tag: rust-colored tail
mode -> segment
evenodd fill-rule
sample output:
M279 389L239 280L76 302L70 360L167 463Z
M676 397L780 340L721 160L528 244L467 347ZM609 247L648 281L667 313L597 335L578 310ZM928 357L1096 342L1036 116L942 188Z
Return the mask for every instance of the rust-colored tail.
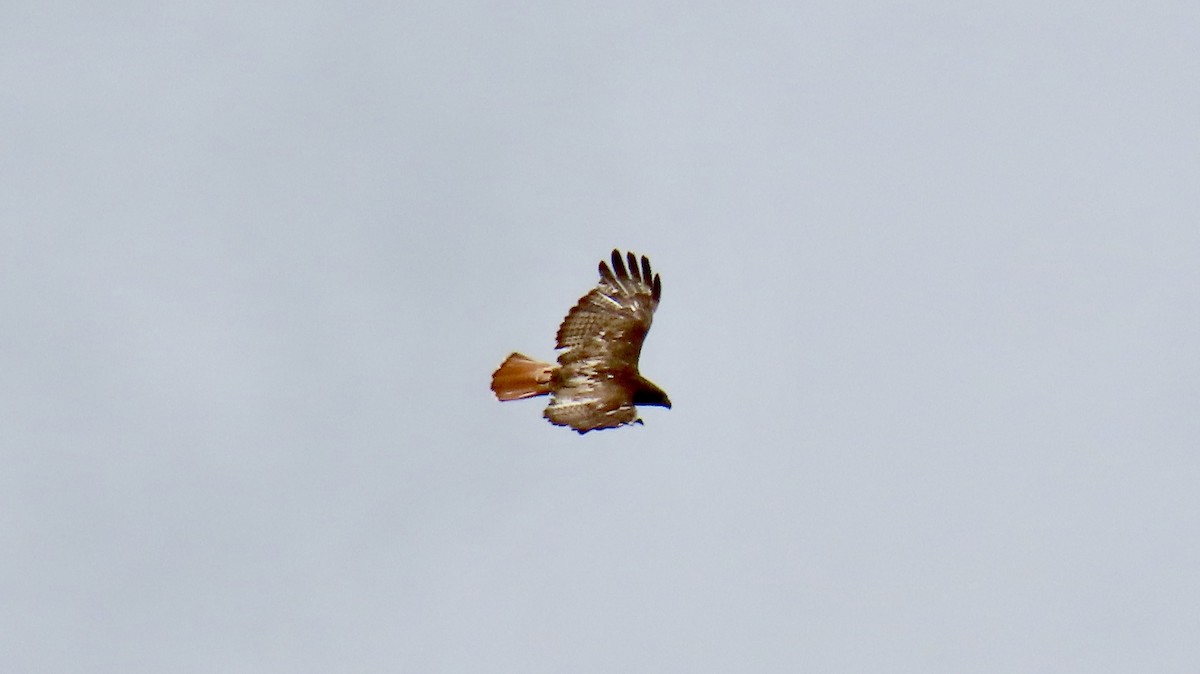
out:
M499 400L506 401L550 394L552 375L557 366L532 359L519 353L512 353L493 374L491 388Z

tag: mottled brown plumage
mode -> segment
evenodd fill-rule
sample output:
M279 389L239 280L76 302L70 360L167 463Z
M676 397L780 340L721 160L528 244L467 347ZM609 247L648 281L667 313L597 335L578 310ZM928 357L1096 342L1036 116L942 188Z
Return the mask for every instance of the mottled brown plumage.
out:
M644 255L638 260L632 252L624 259L616 249L612 254L612 269L603 261L599 264L600 282L573 307L562 322L556 337L557 347L564 350L559 356L557 366L537 361L516 353L512 354L493 375L492 389L501 401L549 394L552 398L543 415L553 424L569 426L580 433L640 422L635 405L655 405L671 408L666 393L640 375L638 365L642 345L648 332L661 295L661 282Z

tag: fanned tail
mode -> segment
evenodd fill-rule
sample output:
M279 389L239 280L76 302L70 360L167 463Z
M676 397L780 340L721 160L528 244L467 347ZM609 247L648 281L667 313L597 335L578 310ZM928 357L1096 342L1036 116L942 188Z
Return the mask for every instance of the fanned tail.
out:
M509 356L493 374L491 388L499 400L506 401L545 395L551 392L552 375L557 366L536 360L515 352Z

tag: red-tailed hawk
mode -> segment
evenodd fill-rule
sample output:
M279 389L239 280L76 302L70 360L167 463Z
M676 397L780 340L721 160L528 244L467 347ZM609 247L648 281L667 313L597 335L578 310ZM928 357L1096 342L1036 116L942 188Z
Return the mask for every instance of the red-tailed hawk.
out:
M660 277L652 273L649 261L644 255L639 262L633 253L627 253L628 269L618 250L612 253L612 269L602 260L599 266L600 281L597 287L583 296L562 322L557 334L557 348L566 350L558 356L558 365L538 361L518 353L511 354L493 375L491 388L499 400L506 401L550 394L551 399L543 415L553 424L569 426L580 433L641 422L634 405L672 406L666 393L639 374L638 366L639 355L661 295Z

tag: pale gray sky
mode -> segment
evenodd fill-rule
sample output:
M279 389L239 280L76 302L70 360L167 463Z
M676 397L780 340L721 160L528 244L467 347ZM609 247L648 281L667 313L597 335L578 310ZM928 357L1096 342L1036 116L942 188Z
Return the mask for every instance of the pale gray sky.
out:
M1197 672L1200 659L1200 9L1196 2L428 3L17 3L0 26L0 670L8 672ZM511 349L549 358L559 319L596 280L595 266L614 246L650 255L665 291L641 364L676 406L644 410L645 426L580 436L542 421L540 402L496 403L486 383Z

